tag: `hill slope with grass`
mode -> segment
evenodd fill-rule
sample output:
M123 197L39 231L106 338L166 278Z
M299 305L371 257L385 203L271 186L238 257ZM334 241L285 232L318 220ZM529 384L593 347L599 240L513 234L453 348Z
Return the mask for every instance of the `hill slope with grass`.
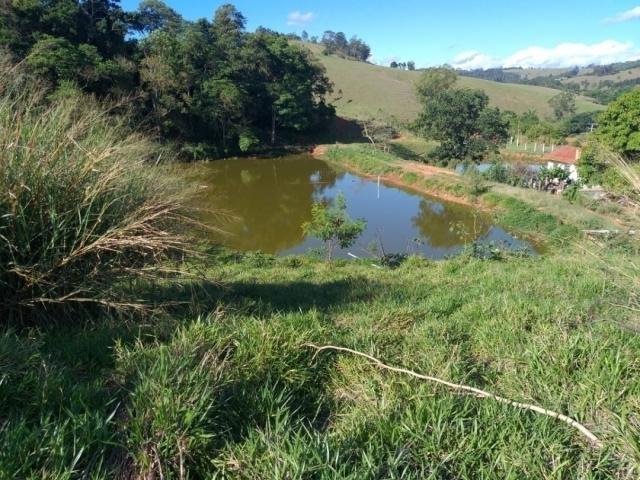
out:
M608 228L601 218L564 198L511 192L496 185L489 191L472 176L458 176L361 145L341 146L325 152L330 162L370 175L395 175L415 189L439 189L491 210L496 224L545 247L537 257L493 248L488 256L470 244L462 255L437 262L400 255L396 268L377 264L381 259L323 262L306 255L284 257L224 250L188 232L181 194L189 184L164 165L153 166L160 150L151 140L127 130L125 119L104 114L108 107L79 94L59 100L0 72L0 248L0 478L91 479L336 479L422 478L493 479L581 478L590 480L638 478L640 452L639 276L634 261L640 249L631 236L603 238L599 246L585 240L580 230ZM501 396L482 398L376 365L331 345L374 356L387 364ZM574 418L589 430L589 438L572 423L521 406L534 405Z
M325 67L329 77L334 84L334 92L331 99L337 110L338 115L348 118L379 117L396 117L401 120L412 120L420 110L414 91L414 84L420 76L420 71L405 71L344 59L334 56L323 55L321 45L305 44ZM560 92L554 89L527 85L500 83L466 77L459 77L458 86L484 90L490 98L491 105L518 113L534 110L544 117L552 117L552 111L547 101ZM604 108L585 97L578 97L577 102L577 111L581 112L598 110Z

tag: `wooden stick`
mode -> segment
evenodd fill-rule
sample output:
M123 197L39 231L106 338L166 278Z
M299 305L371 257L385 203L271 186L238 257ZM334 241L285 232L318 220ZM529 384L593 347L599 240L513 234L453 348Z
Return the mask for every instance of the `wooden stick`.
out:
M413 377L446 386L454 390L471 393L480 398L489 398L502 403L518 408L532 411L561 421L575 428L585 436L595 448L600 449L603 445L599 438L583 425L575 420L563 414L534 405L515 401L474 387L449 382L438 378L420 374L410 370L386 365L376 358L362 352L343 347L329 345L323 346L319 346L312 344L305 344L304 346L315 349L318 353L323 351L330 350L345 352L358 356L366 358L382 369L388 370L409 375Z

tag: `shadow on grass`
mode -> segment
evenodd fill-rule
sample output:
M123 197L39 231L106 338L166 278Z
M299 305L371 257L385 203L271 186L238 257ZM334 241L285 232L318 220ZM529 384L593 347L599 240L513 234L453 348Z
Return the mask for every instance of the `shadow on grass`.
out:
M171 314L185 318L196 316L205 312L213 312L218 308L230 309L248 314L264 317L277 313L302 312L313 309L323 311L341 307L346 304L370 301L380 290L379 286L364 278L356 277L343 280L316 283L307 281L259 282L244 281L226 282L220 284L209 281L190 282L186 284L172 284L150 292L156 302L165 300Z
M420 162L426 162L426 159L424 155L420 155L403 145L398 143L393 142L389 144L391 154L405 160Z
M362 126L356 121L338 117L336 117L327 128L323 131L314 136L313 140L317 143L329 144L334 143L339 143L346 144L367 142L368 141L363 135Z

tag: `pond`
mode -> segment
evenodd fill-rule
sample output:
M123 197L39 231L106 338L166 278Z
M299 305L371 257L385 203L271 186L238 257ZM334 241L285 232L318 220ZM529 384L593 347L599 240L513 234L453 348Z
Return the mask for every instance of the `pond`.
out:
M272 159L231 159L183 166L186 179L198 185L198 193L194 201L201 210L202 222L222 228L225 235L211 233L212 240L238 250L249 251L257 250L278 255L305 253L322 245L318 239L305 237L301 225L311 219L311 210L314 202L332 200L341 191L345 197L351 218L367 220L367 228L356 244L348 250L338 252L337 256L346 257L351 253L359 257L368 257L372 245L382 246L386 253L402 253L421 254L430 259L441 259L458 253L474 239L484 243L493 242L507 248L533 250L527 242L516 238L492 223L489 217L469 207L452 203L349 173L308 155L294 155ZM221 224L217 212L226 211L230 218Z

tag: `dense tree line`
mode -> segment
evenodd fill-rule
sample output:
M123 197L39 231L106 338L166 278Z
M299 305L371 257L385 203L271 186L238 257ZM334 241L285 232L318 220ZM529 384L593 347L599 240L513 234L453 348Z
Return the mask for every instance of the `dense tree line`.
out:
M464 76L476 78L503 83L522 83L523 78L520 74L508 71L501 68L492 68L488 69L477 69L460 71L459 73Z
M322 67L315 63L307 50L290 42L286 36L263 28L251 33L245 30L246 18L231 4L221 6L211 20L187 21L160 0L144 0L134 12L124 11L116 0L34 0L27 2L0 2L0 45L5 45L16 60L23 60L33 74L40 76L58 90L78 88L98 96L118 97L127 96L133 113L146 126L165 138L176 140L193 156L214 156L250 150L262 143L275 143L289 135L307 131L333 115L333 109L324 102L332 87Z
M323 53L327 55L336 54L359 61L366 62L369 58L371 54L370 46L362 40L355 36L353 36L349 41L343 32L334 32L329 30L324 32L320 43L325 47Z
M460 75L503 83L523 84L551 88L575 94L587 96L604 105L611 103L622 95L634 89L640 82L640 78L612 80L602 80L595 85L585 80L580 81L581 68L575 67L558 75L538 76L530 78L504 68L479 69L459 71ZM639 62L626 62L601 66L590 66L585 68L592 70L588 74L599 76L619 74L637 67Z

